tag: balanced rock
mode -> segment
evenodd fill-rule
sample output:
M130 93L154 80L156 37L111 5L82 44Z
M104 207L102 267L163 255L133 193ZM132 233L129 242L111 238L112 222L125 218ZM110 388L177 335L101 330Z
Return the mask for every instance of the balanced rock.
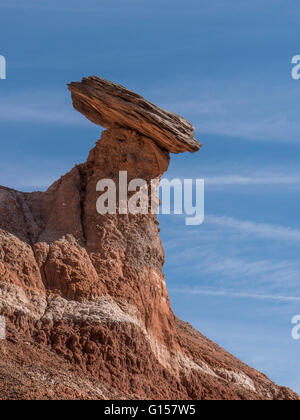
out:
M298 395L286 388L279 387L262 374L245 365L176 317L171 308L163 268L165 258L155 214L99 214L96 210L97 193L96 186L99 179L108 178L118 181L119 171L127 171L128 179L142 178L149 183L152 179L159 179L168 168L171 152L197 151L201 145L194 139L192 126L182 118L158 108L126 89L98 78L93 77L69 85L75 107L93 122L107 127L85 163L78 165L44 192L24 193L0 186L0 314L6 321L6 340L0 340L0 399L142 399L299 399Z
M194 152L198 151L202 145L194 138L194 127L187 121L183 118L173 113L164 110L149 102L139 95L121 86L101 78L94 76L93 77L85 78L80 82L74 82L68 85L72 95L74 107L94 123L106 128L111 128L120 127L133 130L142 135L150 138L154 141L162 148L173 153L178 153L187 151Z

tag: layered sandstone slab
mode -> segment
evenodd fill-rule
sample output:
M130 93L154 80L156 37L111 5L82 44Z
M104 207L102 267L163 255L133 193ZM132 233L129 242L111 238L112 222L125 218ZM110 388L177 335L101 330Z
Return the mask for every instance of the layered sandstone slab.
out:
M121 127L134 130L139 133L152 139L161 147L173 153L178 153L187 151L194 152L198 151L202 145L194 138L194 127L187 121L183 118L175 114L162 109L146 100L141 96L121 86L101 78L95 76L87 78L83 78L81 82L74 82L68 85L72 95L74 107L94 123L107 128Z
M159 180L168 168L171 151L194 150L186 123L145 102L141 97L100 79L91 78L80 84L71 84L74 105L93 121L111 127L105 130L85 163L78 165L44 192L24 193L0 186L0 315L4 316L7 324L6 340L0 342L0 398L7 399L89 399L96 398L215 399L299 399L298 395L286 388L279 387L262 374L247 366L204 337L190 326L177 319L172 311L163 270L164 256L156 214L97 214L96 203L99 194L96 189L98 181L105 178L113 179L118 186L119 171L127 171L128 181L142 177L149 185L152 179ZM177 129L188 136L182 137L175 135ZM144 114L138 114L139 107L144 108Z

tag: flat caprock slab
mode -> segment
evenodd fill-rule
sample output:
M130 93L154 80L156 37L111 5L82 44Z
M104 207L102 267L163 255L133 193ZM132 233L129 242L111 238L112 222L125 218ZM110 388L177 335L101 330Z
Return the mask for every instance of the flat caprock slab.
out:
M143 135L150 138L154 141L161 147L173 153L178 153L187 151L194 152L198 151L202 145L194 138L194 127L187 121L183 118L173 113L164 110L147 101L141 96L121 86L114 83L98 77L94 76L87 78L83 78L81 82L73 82L68 85L71 92L74 107L91 121L106 128L121 127L134 130Z

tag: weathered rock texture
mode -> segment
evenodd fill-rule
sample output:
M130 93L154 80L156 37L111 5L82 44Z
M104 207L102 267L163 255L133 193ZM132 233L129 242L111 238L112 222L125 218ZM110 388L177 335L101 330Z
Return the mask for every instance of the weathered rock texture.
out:
M178 153L186 151L194 152L199 150L201 146L199 142L194 138L194 129L192 125L183 118L170 112L164 110L147 101L142 97L132 92L121 86L97 77L85 78L79 83L74 82L69 85L73 100L74 107L86 116L91 121L106 128L122 127L135 130L138 133L148 137L154 141L162 148L174 153Z
M96 184L100 179L109 178L118 181L119 171L128 171L128 179L141 178L146 180L159 179L169 166L169 152L194 151L199 148L190 125L181 118L161 110L137 95L106 81L94 77L70 85L75 107L93 121L108 127L84 164L78 166L51 186L45 193L22 193L4 187L0 187L0 314L5 316L7 327L7 340L0 341L0 399L88 399L107 398L136 399L143 398L166 399L298 399L297 395L288 389L277 386L262 374L243 364L174 316L170 304L163 272L164 253L159 234L158 222L155 215L99 215L96 210Z

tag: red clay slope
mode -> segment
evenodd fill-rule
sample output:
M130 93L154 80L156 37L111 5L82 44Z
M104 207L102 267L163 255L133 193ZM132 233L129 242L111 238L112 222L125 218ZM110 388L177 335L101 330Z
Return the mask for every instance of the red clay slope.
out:
M77 166L43 193L22 193L0 186L0 314L5 316L7 327L7 340L0 340L0 398L5 399L271 399L299 399L298 395L286 388L278 387L262 374L248 367L175 317L171 308L163 272L164 256L156 215L99 215L96 210L96 184L100 179L109 178L118 182L119 171L128 171L128 181L140 177L149 183L153 179L159 179L169 166L170 152L197 151L201 145L194 139L192 126L182 118L158 108L137 95L109 82L93 77L70 85L74 106L91 120L108 127L84 164Z

